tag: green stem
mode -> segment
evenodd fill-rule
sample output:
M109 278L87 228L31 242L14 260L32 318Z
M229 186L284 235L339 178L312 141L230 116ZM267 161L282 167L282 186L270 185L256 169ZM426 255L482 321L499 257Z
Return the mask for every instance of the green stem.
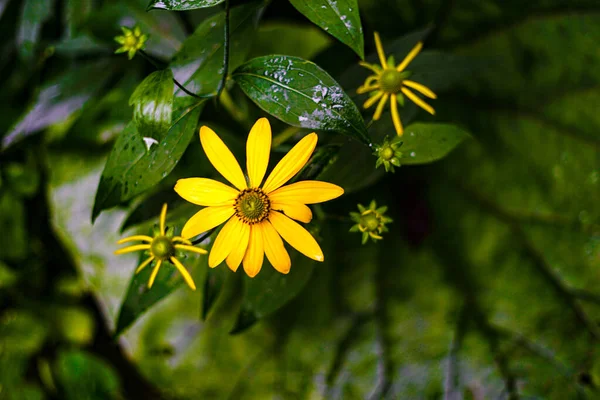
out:
M289 126L277 135L274 138L272 142L272 148L275 148L279 146L285 142L301 130L298 128L293 126Z
M226 0L225 5L225 10L224 33L224 48L223 69L223 73L217 89L216 97L218 98L223 90L228 72L229 64L229 58L230 36L229 28L230 12L230 1Z

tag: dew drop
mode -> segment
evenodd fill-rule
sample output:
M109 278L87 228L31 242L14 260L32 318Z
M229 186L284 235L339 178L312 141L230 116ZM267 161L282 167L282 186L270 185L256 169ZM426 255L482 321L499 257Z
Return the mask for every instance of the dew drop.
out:
M412 157L415 157L416 155L416 154L414 151L410 153L411 158Z

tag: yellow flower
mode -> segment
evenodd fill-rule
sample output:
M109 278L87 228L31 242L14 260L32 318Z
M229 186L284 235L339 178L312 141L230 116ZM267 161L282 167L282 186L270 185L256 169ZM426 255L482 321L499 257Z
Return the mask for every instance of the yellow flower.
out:
M196 287L191 276L183 265L177 258L177 250L182 250L194 252L200 254L206 254L207 250L193 246L190 241L180 236L173 237L172 229L165 229L165 224L167 208L167 204L164 204L161 211L158 232L152 237L144 235L135 235L119 240L118 244L134 241L141 241L145 243L134 245L117 250L115 254L123 254L141 250L149 252L150 257L141 264L135 272L136 274L143 270L146 266L155 260L155 265L148 283L148 288L151 288L161 266L164 261L168 261L178 269L185 281L192 290L196 290Z
M133 30L126 27L121 27L123 34L122 36L115 36L115 41L122 45L120 48L115 51L116 54L121 53L127 52L130 61L134 56L137 51L143 48L148 37L141 32L140 28L136 26Z
M234 156L214 131L204 125L200 130L200 141L209 160L222 176L232 184L235 188L214 180L202 178L179 179L174 190L187 201L205 207L192 217L185 225L182 232L183 237L190 238L226 222L214 243L209 256L209 267L214 268L225 260L231 270L236 271L241 262L248 276L253 277L260 271L265 255L276 270L285 274L290 271L291 261L281 238L307 257L319 261L324 261L322 250L309 232L293 220L308 223L312 218L311 210L306 204L321 203L338 197L343 194L343 189L337 185L318 181L302 181L282 186L302 169L309 159L317 144L317 135L312 133L304 137L283 157L263 183L268 164L272 138L270 124L266 118L261 118L255 123L248 136L246 150L247 177L243 172Z
M409 89L413 89L432 99L438 98L430 89L423 85L408 79L412 72L404 70L408 65L418 54L422 47L422 42L417 43L414 47L399 65L395 66L393 56L386 61L384 51L378 33L374 32L377 51L381 65L371 64L364 62L359 62L360 65L369 69L375 73L366 79L362 86L357 89L357 94L372 92L370 98L366 100L363 106L366 110L378 102L373 118L373 120L378 120L381 116L386 102L390 99L392 119L398 136L402 136L403 130L398 110L398 103L404 106L404 99L403 94L426 111L433 115L435 114L435 110Z

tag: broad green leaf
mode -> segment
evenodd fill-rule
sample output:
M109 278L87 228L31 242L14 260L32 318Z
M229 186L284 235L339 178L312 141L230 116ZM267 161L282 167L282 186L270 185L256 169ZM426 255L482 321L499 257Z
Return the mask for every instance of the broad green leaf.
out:
M208 268L206 272L206 277L204 283L201 310L201 316L202 320L206 320L211 310L216 303L220 295L224 288L225 282L230 272L228 268L220 267L222 268Z
M153 9L161 9L175 11L184 11L215 6L223 2L225 0L151 0L147 8L148 10Z
M149 189L166 177L175 166L186 149L193 134L196 130L198 118L204 102L200 101L193 105L188 107L177 113L169 131L162 141L147 148L141 136L137 131L133 122L129 124L119 137L108 159L98 186L92 214L92 221L96 218L102 210L115 206Z
M296 57L272 55L252 59L234 71L233 78L247 95L261 108L272 115L293 126L342 133L357 139L366 145L370 143L364 122L356 106L332 77L314 63Z
M364 47L363 32L359 13L358 0L290 0L293 6L311 21L351 48L358 54L361 59L364 58Z
M22 59L29 60L34 57L37 45L40 37L42 26L51 16L54 5L54 0L23 0L16 41L16 45Z
M106 84L116 71L117 64L103 60L84 64L71 69L44 85L28 110L14 125L2 141L2 148L5 149L28 136L53 124L65 121L83 108Z
M223 58L224 12L220 12L202 22L191 36L187 38L182 47L171 62L170 66L176 79L188 90L197 94L209 94L216 90L223 73ZM230 49L229 72L234 69L244 61L250 47L259 18L262 12L261 3L252 2L230 9ZM176 94L182 91L178 88Z
M103 360L89 353L79 350L60 351L54 367L54 371L56 379L62 394L66 400L90 400L113 399L119 398L119 391L120 385L119 378L115 371Z
M405 132L402 138L402 145L400 149L403 154L399 162L403 165L414 165L430 163L441 159L446 156L466 139L469 138L469 134L456 126L448 124L426 123L415 123L405 128Z
M129 105L133 106L133 122L135 123L137 131L142 137L147 137L152 138L160 142L166 135L170 127L171 123L173 109L173 92L174 88L173 75L170 69L153 72L140 83L129 99Z

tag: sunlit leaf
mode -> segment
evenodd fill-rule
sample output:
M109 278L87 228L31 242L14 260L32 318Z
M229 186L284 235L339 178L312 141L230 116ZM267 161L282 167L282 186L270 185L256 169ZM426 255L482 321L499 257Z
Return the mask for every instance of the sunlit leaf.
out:
M215 6L223 2L225 0L151 0L148 6L148 9L161 9L175 11L184 11Z
M364 46L362 26L360 20L359 9L357 0L290 0L294 7L314 23L351 48L362 58L364 58Z
M265 111L291 125L306 128L338 132L357 139L365 144L370 143L364 122L356 106L333 78L314 63L295 57L274 55L255 58L249 61L234 71L233 77L248 96Z
M170 69L165 69L151 74L138 86L129 99L129 104L133 106L133 122L135 123L138 133L143 137L150 137L160 142L168 132L171 124L173 101L173 92L174 88L173 75Z

